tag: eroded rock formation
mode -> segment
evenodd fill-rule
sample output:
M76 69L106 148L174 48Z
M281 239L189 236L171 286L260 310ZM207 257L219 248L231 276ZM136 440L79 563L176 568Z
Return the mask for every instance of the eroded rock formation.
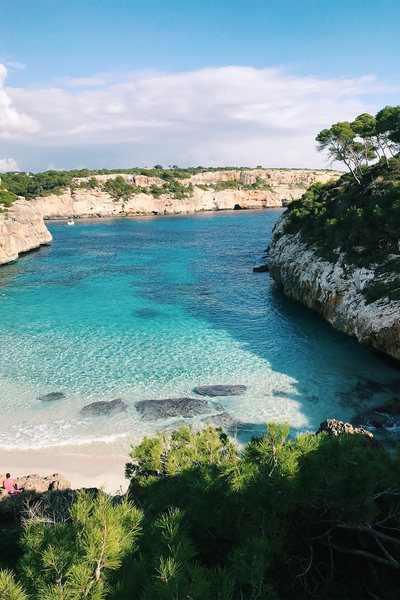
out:
M333 171L298 169L253 169L251 170L234 170L199 173L189 178L178 181L186 188L194 188L184 198L178 199L172 193L155 196L150 193L137 193L126 199L115 200L102 186L107 181L121 176L127 184L143 187L148 189L152 186L161 187L165 182L157 177L148 177L144 175L114 174L95 176L99 186L93 189L79 188L72 190L68 188L60 195L33 198L29 203L46 219L61 219L71 217L95 217L118 216L141 214L175 214L219 210L232 210L236 208L264 208L281 207L291 200L300 198L306 188L316 181L325 182L331 179L338 179L341 173ZM233 180L244 186L253 185L258 181L262 184L260 189L235 189L218 190L213 187ZM74 183L85 185L90 178L77 178Z
M38 247L43 244L51 243L52 237L45 225L42 215L38 212L33 204L22 199L18 199L11 207L0 214L0 264L8 263L17 259L19 253L28 251Z
M360 268L345 263L343 255L340 255L335 263L328 262L320 258L315 249L309 248L300 240L300 233L292 234L284 234L285 215L281 215L271 235L269 269L270 276L279 284L283 286L284 292L288 297L299 301L320 313L334 327L350 336L356 337L360 343L370 345L400 361L400 301L391 300L383 295L373 302L369 302L364 294L365 289L374 279L385 285L385 280L378 274L379 264L375 269ZM390 282L391 275L389 273L386 283Z

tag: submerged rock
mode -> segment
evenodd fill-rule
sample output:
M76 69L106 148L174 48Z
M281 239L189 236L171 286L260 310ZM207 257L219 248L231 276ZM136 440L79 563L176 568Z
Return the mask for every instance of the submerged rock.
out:
M218 402L211 402L212 405L217 411L222 412L225 410L224 406Z
M44 402L47 402L59 400L65 398L64 394L60 392L53 392L46 394L39 397L38 399Z
M237 419L227 412L222 413L211 417L211 421L216 427L221 427L227 431L234 432L254 432L254 423L246 423L241 421Z
M395 414L400 416L400 399L396 397L392 397L385 403L379 407L375 409L376 412L388 414Z
M212 423L217 426L228 430L232 430L236 429L240 426L241 422L228 413L226 412L221 414L217 415L212 418Z
M396 397L392 397L388 401L381 405L363 413L356 415L355 420L360 423L366 426L372 427L377 429L382 428L386 429L396 427L400 427L400 399Z
M111 401L103 401L95 402L85 406L80 410L81 414L85 416L92 415L97 415L108 414L112 412L117 413L125 410L127 406L121 399L116 399Z
M247 390L247 386L241 385L207 385L205 386L199 386L194 388L194 390L197 394L205 396L222 396L241 395Z
M157 419L179 416L191 416L207 412L207 401L198 399L186 398L178 398L174 399L152 400L146 400L140 401L135 404L136 409L144 415L148 420L159 420Z

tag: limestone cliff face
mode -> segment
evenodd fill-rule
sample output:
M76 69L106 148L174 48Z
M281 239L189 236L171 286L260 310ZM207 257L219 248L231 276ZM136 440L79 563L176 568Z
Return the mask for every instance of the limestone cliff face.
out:
M400 360L400 301L391 301L387 298L383 297L368 305L362 291L377 275L373 269L358 268L346 264L340 255L336 263L327 262L318 257L315 251L300 241L300 234L283 234L286 215L282 215L278 221L271 236L269 269L270 275L277 283L283 286L284 292L288 297L299 301L323 315L325 319L337 329L356 338L360 343L370 345Z
M52 195L30 199L30 204L46 219L66 218L70 216L81 217L93 217L120 216L140 214L169 214L192 213L201 211L226 210L237 208L265 208L280 207L293 199L301 198L305 188L317 181L325 182L331 179L339 179L341 172L318 170L255 169L253 170L236 170L199 173L187 179L180 180L181 184L187 188L192 185L193 191L188 190L188 197L181 199L175 199L172 194L163 194L157 197L149 193L136 194L127 199L114 200L109 193L101 189L101 185L110 179L121 177L129 184L147 188L153 185L161 187L165 181L157 177L147 177L143 175L116 174L95 176L100 186L94 189L79 188L74 190L68 189L61 195ZM255 184L257 179L265 183L264 189L234 189L216 190L211 187L229 181L237 181L245 186ZM89 178L77 178L75 184L85 184Z
M20 199L15 202L10 209L0 214L0 264L7 263L17 259L19 254L38 247L51 241L52 237L46 227L42 217L30 202Z

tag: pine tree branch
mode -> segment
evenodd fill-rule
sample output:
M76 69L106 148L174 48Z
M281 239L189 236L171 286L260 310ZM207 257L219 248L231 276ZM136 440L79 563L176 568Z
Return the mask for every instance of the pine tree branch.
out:
M383 564L394 568L400 570L400 564L396 560L392 558L392 560L384 559L373 554L365 551L361 550L346 548L339 546L335 544L331 543L332 547L338 551L344 553L357 555L362 556ZM322 544L327 546L329 545L327 542L321 541Z

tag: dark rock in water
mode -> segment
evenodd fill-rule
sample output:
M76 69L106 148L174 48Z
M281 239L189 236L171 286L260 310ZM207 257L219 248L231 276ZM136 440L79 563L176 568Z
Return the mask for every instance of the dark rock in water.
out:
M399 360L392 356L375 348L372 348L372 352L387 364L391 367L396 370L400 370L400 360Z
M217 402L211 402L212 406L218 411L222 411L222 413L225 409L224 406Z
M212 418L212 423L217 426L229 430L234 430L238 428L241 423L238 419L234 418L233 416L226 412L221 414L217 415Z
M140 401L135 404L136 409L144 415L148 420L159 420L157 419L179 416L191 416L207 412L207 401L198 399L186 398L178 398L174 399L152 400L146 400Z
M207 385L205 386L199 386L194 388L194 390L197 394L205 396L223 396L240 395L246 391L247 386L241 385Z
M310 402L311 403L315 404L319 402L319 397L316 395L308 395L310 396L306 396L306 400Z
M95 402L85 406L80 412L83 416L108 414L112 412L117 413L125 410L127 406L121 399L115 399L117 400Z
M334 419L329 419L321 423L315 435L326 432L330 437L335 437L347 433L353 434L358 433L363 435L363 446L370 447L376 449L382 449L381 444L376 440L371 432L365 429L361 428L355 428L349 423L345 423L341 421Z
M44 402L47 402L59 400L65 398L65 396L63 393L59 392L53 392L40 396L38 399Z
M277 390L273 390L271 394L275 397L287 398L291 398L292 394L285 391Z
M396 397L392 397L385 403L379 407L374 410L379 413L391 414L395 414L400 415L400 399Z
M269 266L267 263L266 265L262 265L253 268L253 272L268 272L269 270Z
M210 419L214 426L221 427L226 430L232 432L254 432L254 424L250 423L245 423L235 418L231 415L226 412L214 416Z
M396 397L392 397L387 402L380 406L359 414L354 417L355 421L364 425L378 429L382 428L386 429L400 426L400 399Z

